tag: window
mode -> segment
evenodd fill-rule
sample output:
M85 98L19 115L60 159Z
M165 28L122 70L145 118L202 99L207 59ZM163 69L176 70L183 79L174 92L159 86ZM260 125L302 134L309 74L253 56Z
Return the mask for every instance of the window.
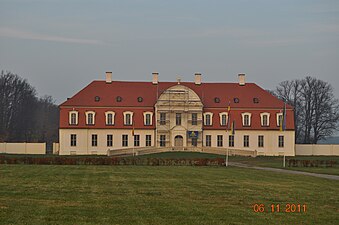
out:
M259 102L259 98L253 98L253 103L258 104Z
M207 112L208 113L204 113L204 125L209 126L213 125L212 124L213 113Z
M89 125L94 125L95 123L95 112L91 111L89 111L85 113L86 115L86 124Z
M109 112L105 112L106 120L106 125L114 125L114 121L115 113L111 111L107 111Z
M211 135L206 135L206 141L205 145L208 147L211 147Z
M261 120L261 126L269 126L270 113L269 113L265 112L267 113L262 113L260 114Z
M282 123L283 119L283 113L277 113L276 118L277 122L277 126L280 127Z
M146 146L151 146L151 135L146 135Z
M229 135L229 147L234 147L234 135Z
M160 135L160 145L161 147L165 147L166 145L166 135Z
M242 120L243 126L251 126L251 113L242 113Z
M122 145L123 147L127 147L128 145L128 135L124 134L123 136L122 134Z
M160 113L160 125L165 125L166 123L166 113Z
M220 103L220 98L216 97L214 99L215 104L216 103Z
M137 100L139 102L143 102L143 98L142 97L138 97Z
M176 113L176 125L181 125L181 113Z
M148 126L152 125L152 120L153 112L145 112L143 113L144 115L144 125Z
M99 96L95 96L95 101L98 102L100 101L100 97Z
M234 103L239 103L240 102L239 98L234 98Z
M284 136L279 136L278 141L278 146L282 148L284 147Z
M223 147L223 135L217 135L217 146L219 147Z
M220 124L222 126L226 126L227 125L227 121L228 113L226 112L221 112L220 114L219 112Z
M192 113L192 125L197 125L197 115L199 114L195 113Z
M69 114L69 124L72 125L77 125L78 123L78 112L76 111L70 111Z
M249 147L249 135L244 135L243 139L244 138L243 140L245 142L243 143L245 148L246 147Z
M74 147L78 144L75 142L77 142L77 138L76 134L71 134L70 137L70 146Z
M258 138L258 147L264 147L264 136L263 135L259 135Z
M98 145L98 135L96 134L92 134L92 146L95 147Z
M122 101L122 97L121 96L117 96L116 99L117 102L121 102Z
M122 113L124 114L124 125L128 126L132 125L133 121L132 123L133 119L133 112L129 112L130 111Z
M138 147L139 145L140 147L140 135L134 135L134 146Z
M197 145L197 138L195 137L194 136L191 140L192 146L196 147Z
M109 147L113 146L113 135L112 134L108 134L107 137L107 146Z

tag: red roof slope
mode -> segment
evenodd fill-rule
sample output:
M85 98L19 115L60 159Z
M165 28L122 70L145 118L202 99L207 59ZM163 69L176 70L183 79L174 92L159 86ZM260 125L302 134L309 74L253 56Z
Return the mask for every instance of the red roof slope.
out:
M70 106L75 107L79 106L102 107L153 107L156 103L158 96L168 88L177 85L177 82L159 82L157 86L151 83L153 82L137 82L115 81L111 83L107 83L104 81L93 81L87 86L72 97L60 105L61 107L66 106ZM238 108L267 108L282 109L284 104L283 102L255 84L253 83L247 83L243 86L241 86L237 83L202 83L201 85L197 85L192 82L182 82L179 84L189 87L198 94L205 108L226 108L230 102L231 107ZM117 103L116 99L118 96L122 97L122 101ZM216 97L220 99L220 103L216 103L214 100ZM234 98L239 98L239 103L234 103ZM259 99L259 103L254 103L253 98ZM138 97L142 97L144 101L138 102ZM100 96L100 101L95 101L96 96ZM287 108L291 109L292 107L288 105Z

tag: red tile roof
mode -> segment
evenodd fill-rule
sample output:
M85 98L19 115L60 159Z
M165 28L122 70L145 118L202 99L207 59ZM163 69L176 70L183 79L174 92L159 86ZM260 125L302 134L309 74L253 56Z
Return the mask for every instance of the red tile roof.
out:
M169 87L177 85L177 82L159 82L157 86L151 83L153 82L137 82L115 81L111 83L107 83L104 81L94 81L87 86L72 97L60 105L61 107L66 106L72 106L104 107L153 107L156 103L158 96ZM223 108L227 107L230 101L231 108L262 108L279 109L283 108L284 103L260 87L253 83L247 83L243 86L241 86L237 83L202 83L201 85L197 85L192 82L182 82L179 84L189 87L198 94L205 108ZM118 96L122 97L122 101L117 103L116 99ZM220 98L220 104L214 101L215 97ZM138 102L137 97L142 97L144 101ZM234 98L239 98L239 103L234 103ZM259 103L254 103L253 98L259 99ZM95 101L96 96L100 96L100 101ZM287 108L291 109L293 108L287 104Z

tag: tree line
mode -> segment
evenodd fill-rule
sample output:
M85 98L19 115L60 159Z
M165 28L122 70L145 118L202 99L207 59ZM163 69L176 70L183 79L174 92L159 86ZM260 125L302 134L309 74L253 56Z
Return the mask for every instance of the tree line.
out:
M54 142L58 142L58 134L59 112L58 107L51 96L38 97L35 88L30 85L26 80L13 73L1 71L0 80L0 142L47 142L48 146Z
M288 104L294 107L295 129L295 133L296 143L311 144L315 144L320 140L332 135L338 130L339 112L339 107L338 100L334 97L332 85L321 80L308 76L302 79L297 79L289 81L284 81L279 84L273 93Z
M26 80L15 74L2 71L0 77L0 142L47 142L48 146L54 142L58 142L58 135L59 113L58 107L51 96L38 97L35 88L30 85ZM334 96L331 84L312 77L304 77L306 78L280 82L275 91L271 91L272 94L294 107L295 131L296 143L316 143L320 140L332 135L338 130L339 112L339 101Z

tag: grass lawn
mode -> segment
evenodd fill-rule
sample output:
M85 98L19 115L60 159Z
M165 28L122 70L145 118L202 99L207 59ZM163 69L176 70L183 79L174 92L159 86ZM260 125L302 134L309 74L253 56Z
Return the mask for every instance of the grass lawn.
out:
M229 162L238 162L247 164L255 166L269 167L286 169L291 170L295 170L308 172L328 174L339 175L339 156L306 156L286 157L286 159L311 160L332 160L338 162L332 167L290 167L286 164L286 168L283 168L283 157L273 156L244 157L242 156L229 156ZM139 156L139 157L156 158L224 158L225 156L220 155L203 153L187 152L167 152L161 153Z
M31 165L0 165L0 224L151 224L200 224L204 225L209 224L336 224L339 219L339 183L336 181L300 175L293 175L239 168L211 167L193 167L109 166L65 166ZM307 204L307 212L285 212L286 203L295 204ZM265 212L257 213L253 211L253 204L265 204ZM281 212L271 213L269 204L281 204Z

